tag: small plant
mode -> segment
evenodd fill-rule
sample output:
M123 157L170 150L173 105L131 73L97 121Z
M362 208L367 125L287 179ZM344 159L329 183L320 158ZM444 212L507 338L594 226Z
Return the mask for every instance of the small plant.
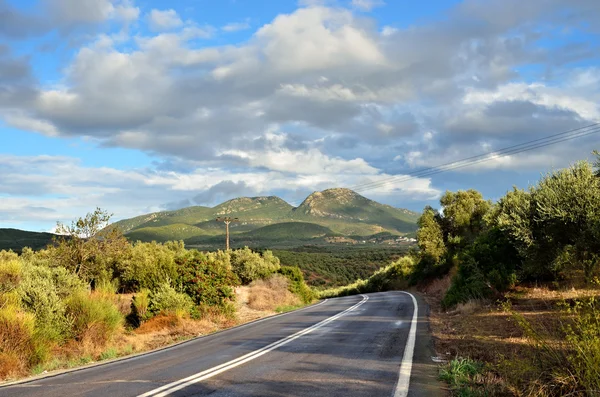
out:
M448 383L454 395L467 397L468 396L482 396L485 395L476 389L476 376L483 372L483 365L475 361L465 358L455 358L440 370L440 379Z

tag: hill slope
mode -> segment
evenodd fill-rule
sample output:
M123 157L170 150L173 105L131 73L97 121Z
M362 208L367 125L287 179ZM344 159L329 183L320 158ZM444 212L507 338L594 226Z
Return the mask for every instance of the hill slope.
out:
M0 249L19 251L24 247L29 247L35 249L39 249L44 247L50 243L55 235L51 233L47 233L33 232L7 228L0 229Z
M378 203L349 190L340 188L311 193L297 209L276 196L262 197L244 197L233 199L212 208L199 206L184 208L179 210L158 212L120 221L116 223L130 239L146 241L166 241L172 239L183 239L189 244L212 244L217 241L221 242L225 227L222 223L216 222L215 218L224 216L237 217L239 221L230 225L231 232L237 241L269 241L317 239L332 236L366 236L386 232L394 235L398 235L414 232L417 228L418 213Z

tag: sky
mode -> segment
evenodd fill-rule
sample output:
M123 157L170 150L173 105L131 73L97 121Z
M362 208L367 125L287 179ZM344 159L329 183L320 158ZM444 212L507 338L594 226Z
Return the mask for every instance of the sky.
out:
M404 177L419 170L600 122L600 0L433 0L426 2L399 0L0 0L0 227L50 232L58 221L68 222L100 207L114 214L113 220L194 205L212 206L234 197L276 195L297 206L312 191L336 187L356 188L364 196L387 204L418 211L426 205L436 206L443 191L475 188L494 201L514 186L526 189L544 174L591 157L591 151L600 147L599 134L426 177L408 179Z

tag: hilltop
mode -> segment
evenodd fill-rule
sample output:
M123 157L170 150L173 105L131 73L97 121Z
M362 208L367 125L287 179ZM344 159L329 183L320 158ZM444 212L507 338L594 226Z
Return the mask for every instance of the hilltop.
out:
M29 247L33 249L39 249L47 246L55 235L51 233L25 231L16 229L6 228L2 228L0 231L0 250L8 250L19 251L24 247Z
M383 233L393 236L399 236L415 232L417 228L416 222L420 214L407 210L385 205L369 199L349 189L337 188L312 193L297 208L277 196L259 197L240 197L225 202L214 207L194 206L172 211L157 212L119 221L114 224L121 228L127 237L132 240L153 241L183 240L192 245L210 245L223 243L224 225L214 219L221 216L237 217L239 222L231 224L232 243L250 243L259 244L271 241L302 241L323 239L327 237L354 236L365 237Z

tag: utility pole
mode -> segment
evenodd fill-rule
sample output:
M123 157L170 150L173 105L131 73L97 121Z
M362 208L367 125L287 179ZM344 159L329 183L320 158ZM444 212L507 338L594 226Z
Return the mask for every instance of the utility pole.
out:
M218 222L224 222L226 226L226 248L227 252L230 248L229 239L230 234L229 231L229 224L233 222L239 222L239 218L223 217L219 217L215 220Z

